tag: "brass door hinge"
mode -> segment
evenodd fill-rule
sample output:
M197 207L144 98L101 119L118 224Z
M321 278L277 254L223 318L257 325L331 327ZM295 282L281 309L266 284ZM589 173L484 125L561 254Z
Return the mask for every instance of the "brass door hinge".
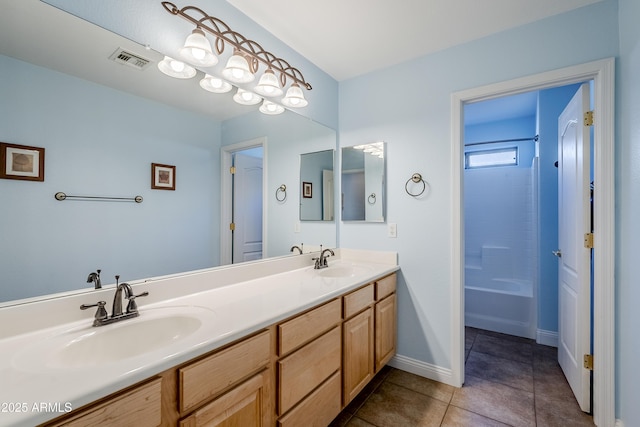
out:
M231 231L235 231L235 223L230 223L229 227Z
M594 238L593 233L585 233L584 236L584 247L586 248L590 248L590 249L594 248Z
M589 354L585 354L584 357L584 368L592 371L593 369L593 355Z
M584 113L584 126L593 126L594 122L594 120L593 111L588 111Z
M236 168L235 166L231 166L230 169L230 174L235 174L236 172Z

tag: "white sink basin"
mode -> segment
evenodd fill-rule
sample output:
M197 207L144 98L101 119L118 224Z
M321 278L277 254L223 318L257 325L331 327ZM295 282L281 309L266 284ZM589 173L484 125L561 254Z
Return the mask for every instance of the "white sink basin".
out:
M194 337L204 324L215 316L214 312L203 307L187 306L174 306L170 307L141 310L138 317L99 327L85 326L65 331L47 338L26 348L19 353L14 362L17 367L29 370L43 368L74 369L101 366L150 353L163 348L169 349L177 343L183 348L188 344L185 340Z
M329 266L323 269L314 270L315 274L323 277L334 278L347 278L366 273L370 270L369 268L364 266L351 263L343 262L331 264L329 261Z

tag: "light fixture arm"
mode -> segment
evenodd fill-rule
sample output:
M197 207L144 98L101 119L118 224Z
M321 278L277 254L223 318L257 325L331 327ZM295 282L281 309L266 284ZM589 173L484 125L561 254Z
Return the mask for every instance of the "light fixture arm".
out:
M229 26L219 19L208 14L199 8L192 6L187 6L180 9L174 4L163 0L162 5L169 13L179 16L194 24L203 31L215 37L215 41L214 45L218 54L223 53L225 46L225 42L244 54L247 59L252 72L256 73L260 62L266 65L268 69L279 71L281 85L285 86L288 78L309 90L313 87L306 82L302 74L298 69L293 67L286 61L265 50L256 42L246 38L241 34L230 29ZM201 18L194 17L195 14L201 14Z

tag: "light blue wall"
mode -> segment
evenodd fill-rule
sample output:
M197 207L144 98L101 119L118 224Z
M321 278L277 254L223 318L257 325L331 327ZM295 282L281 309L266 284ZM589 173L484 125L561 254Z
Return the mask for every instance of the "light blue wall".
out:
M119 274L124 281L218 265L219 215L219 170L220 124L206 117L188 113L92 83L0 55L0 141L45 148L45 182L0 180L0 237L0 262L2 266L0 301L87 287L86 278L89 272L101 267L104 283L115 283L114 275ZM176 165L176 191L151 190L151 163ZM59 190L71 195L88 195L130 197L141 195L145 202L56 201L53 196Z
M570 85L557 88L543 90L539 92L538 105L539 112L538 121L540 168L539 181L539 253L538 326L542 331L558 332L558 260L551 252L558 249L558 170L554 163L558 160L558 148L557 144L558 134L558 117L578 89L580 85Z
M640 394L640 371L637 367L637 360L640 353L640 335L637 330L640 323L640 311L637 307L640 303L640 248L638 244L640 237L640 101L640 28L637 21L640 16L640 3L636 0L619 0L620 38L620 58L618 63L617 88L617 170L616 193L617 202L616 231L617 244L616 251L617 262L616 277L617 300L616 309L616 394L617 414L624 422L626 427L640 425L640 406L637 401Z
M444 368L451 368L451 233L451 222L454 215L451 211L451 93L461 90L618 55L617 1L605 1L590 6L494 35L340 83L340 145L347 146L381 139L388 143L388 222L397 223L398 238L388 239L385 225L342 224L339 231L341 246L348 247L398 251L402 271L399 282L399 331L398 354ZM414 172L420 172L430 185L429 195L418 200L405 194L404 185Z

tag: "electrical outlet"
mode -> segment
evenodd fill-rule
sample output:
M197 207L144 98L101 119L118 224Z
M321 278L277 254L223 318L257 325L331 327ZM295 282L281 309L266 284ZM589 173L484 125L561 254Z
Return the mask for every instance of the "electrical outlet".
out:
M391 238L397 238L397 224L395 223L388 223L388 237Z
M300 222L298 221L297 220L294 224L294 231L295 233L299 233L300 231Z

